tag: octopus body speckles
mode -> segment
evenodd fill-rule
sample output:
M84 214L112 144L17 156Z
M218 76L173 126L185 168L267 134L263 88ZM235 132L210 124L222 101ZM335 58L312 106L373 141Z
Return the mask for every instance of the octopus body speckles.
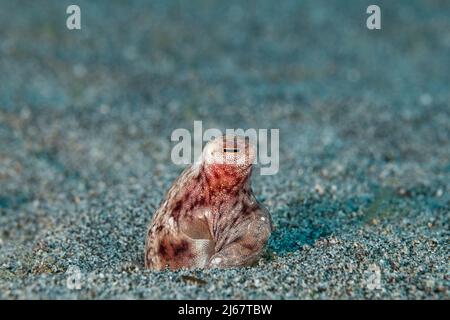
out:
M250 180L255 151L246 139L238 136L225 136L209 142L204 148L200 161L184 170L168 191L165 200L155 213L147 233L145 253L145 264L147 268L160 270L167 267L171 269L188 268L219 268L245 266L251 265L258 260L266 244L272 230L270 214L255 198L251 189Z

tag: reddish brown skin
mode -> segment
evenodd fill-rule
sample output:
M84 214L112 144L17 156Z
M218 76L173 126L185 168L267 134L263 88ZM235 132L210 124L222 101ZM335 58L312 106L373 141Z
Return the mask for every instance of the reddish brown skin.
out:
M154 215L147 233L145 255L145 267L151 269L161 270L167 267L171 269L188 268L238 267L251 265L258 260L266 244L272 230L270 214L254 197L250 183L254 150L247 140L238 136L224 136L208 143L199 162L186 168L167 192L166 198ZM231 159L243 159L245 163L217 163L217 159L224 158ZM230 146L239 146L239 152L227 153L223 147ZM209 154L214 160L207 161Z

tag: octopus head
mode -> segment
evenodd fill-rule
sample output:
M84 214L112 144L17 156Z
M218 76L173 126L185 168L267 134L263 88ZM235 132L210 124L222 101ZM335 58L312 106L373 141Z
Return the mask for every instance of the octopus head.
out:
M248 138L236 135L228 135L216 138L207 143L203 150L202 157L202 162L205 171L209 178L212 179L214 184L222 188L231 187L236 185L245 181L247 177L251 174L252 165L256 158L255 148L250 142Z

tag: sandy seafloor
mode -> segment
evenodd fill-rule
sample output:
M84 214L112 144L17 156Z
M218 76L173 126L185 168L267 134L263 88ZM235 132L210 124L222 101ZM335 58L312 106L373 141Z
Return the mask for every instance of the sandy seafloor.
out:
M222 1L149 2L145 1L77 1L82 11L82 31L68 31L65 27L67 1L0 1L0 299L48 298L253 299L357 299L366 298L449 299L450 63L450 4L446 1L377 1L382 9L382 31L368 31L365 26L367 1L310 1ZM143 268L143 251L146 226L168 187L183 168L170 162L170 133L177 128L192 129L194 120L203 120L203 128L280 128L280 172L273 176L253 175L253 188L259 200L269 208L276 228L262 260L256 266L242 269L151 272ZM67 286L67 269L80 268L80 291ZM187 282L186 274L199 280Z

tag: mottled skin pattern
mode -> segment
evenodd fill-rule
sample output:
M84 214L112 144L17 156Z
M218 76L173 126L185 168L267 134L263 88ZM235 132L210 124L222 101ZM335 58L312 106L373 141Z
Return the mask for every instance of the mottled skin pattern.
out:
M172 185L160 207L155 213L147 233L145 256L145 264L147 268L160 270L167 267L171 269L186 268L222 268L252 265L259 258L272 230L272 225L269 213L254 197L250 183L250 178L255 152L248 140L238 136L223 136L207 143L199 160L185 170Z

